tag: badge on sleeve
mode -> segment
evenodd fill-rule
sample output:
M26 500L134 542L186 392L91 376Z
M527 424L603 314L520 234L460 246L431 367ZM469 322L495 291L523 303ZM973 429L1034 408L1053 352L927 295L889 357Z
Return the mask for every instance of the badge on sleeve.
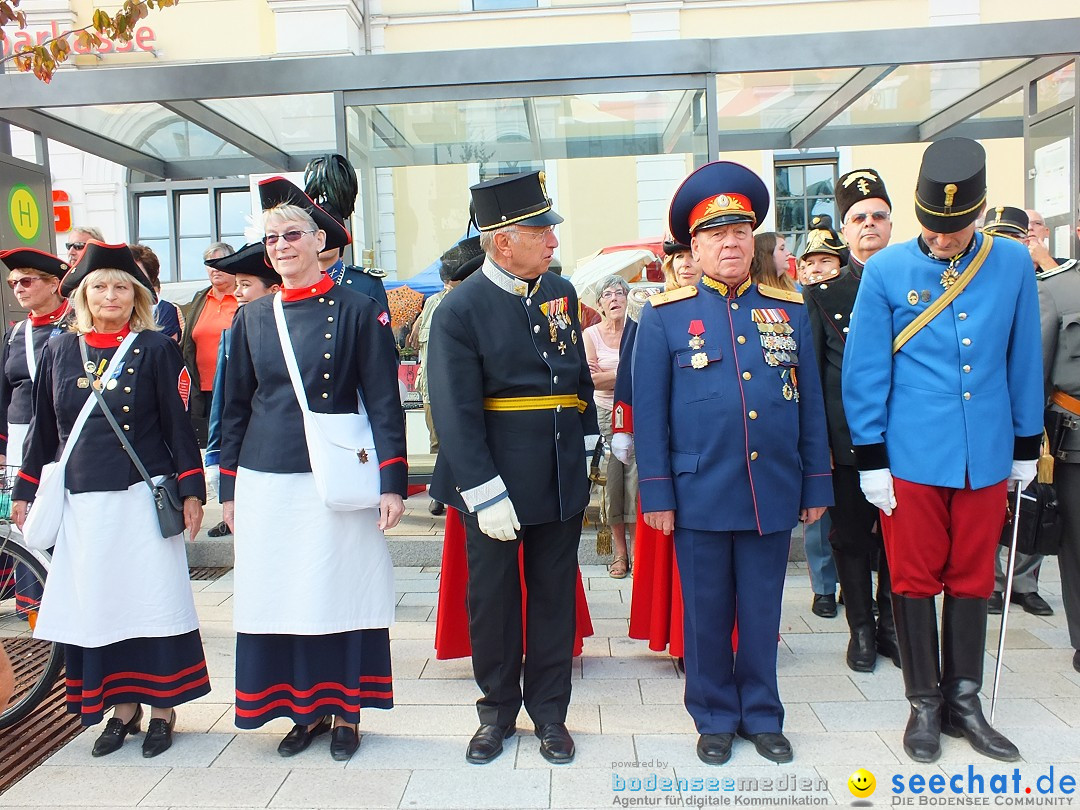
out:
M384 326L388 326L390 323L390 317L387 312L384 311L379 314L378 319L379 323Z
M186 367L181 369L178 378L177 388L185 410L188 410L191 386L191 377Z

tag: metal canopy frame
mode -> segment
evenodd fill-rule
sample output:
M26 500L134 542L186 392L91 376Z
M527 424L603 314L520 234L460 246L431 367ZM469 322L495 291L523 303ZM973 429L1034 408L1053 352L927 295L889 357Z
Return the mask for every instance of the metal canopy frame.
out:
M151 176L177 180L302 169L312 154L287 152L203 104L201 100L334 93L337 150L346 153L345 107L422 102L522 98L531 138L519 147L524 159L573 154L573 144L549 145L539 136L533 99L541 96L676 90L687 91L654 145L663 152L685 148L685 126L695 98L703 94L708 115L708 158L715 159L722 150L777 149L928 141L945 133L981 138L1023 137L1024 118L980 119L975 115L1074 60L1080 52L1080 18L1041 21L835 33L669 41L659 50L653 41L302 58L285 58L97 70L60 70L49 86L26 74L0 74L0 119ZM924 120L907 124L835 125L833 121L900 66L1024 58L1027 62ZM723 132L716 121L716 77L721 74L816 70L854 67L857 72L790 128ZM64 108L139 103L157 104L246 153L240 157L163 159L62 120ZM411 144L377 108L367 120L376 136L390 148L390 165L415 165L435 159L431 145ZM872 54L873 65L858 61L864 54Z

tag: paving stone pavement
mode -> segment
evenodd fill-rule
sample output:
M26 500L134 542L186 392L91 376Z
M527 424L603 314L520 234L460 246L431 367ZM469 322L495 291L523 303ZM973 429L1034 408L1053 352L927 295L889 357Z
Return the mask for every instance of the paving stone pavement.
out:
M682 706L682 678L670 658L626 637L632 580L613 581L599 564L581 568L597 629L573 667L574 694L568 720L579 752L570 766L551 766L539 756L532 725L524 711L503 756L485 767L466 764L463 751L477 723L473 702L478 695L468 661L436 661L433 646L438 567L397 567L398 620L391 632L397 706L392 711L364 711L360 749L348 764L331 760L325 737L295 759L278 758L275 745L292 723L281 719L256 732L235 729L232 712L234 634L231 628L232 575L213 582L191 582L201 617L213 692L180 710L174 748L156 759L142 760L138 737L108 759L91 759L89 751L100 728L88 729L0 797L0 807L97 808L119 807L192 808L562 808L852 805L846 779L862 767L876 776L877 790L862 806L957 799L948 785L990 789L994 774L1008 775L1008 795L988 797L991 806L1011 800L1075 799L1061 790L1063 776L1080 781L1080 674L1072 669L1056 563L1047 559L1039 588L1056 613L1041 619L1012 608L1008 638L1017 642L1008 652L996 725L1019 745L1024 762L1000 764L974 753L965 741L943 737L943 757L934 765L915 765L903 754L901 735L907 714L900 672L883 659L874 673L852 673L842 662L847 638L843 616L828 621L810 614L811 593L804 563L790 562L783 605L779 663L780 689L786 704L786 729L796 750L793 764L777 767L760 758L749 743L737 740L730 764L712 769L695 758L695 728ZM990 689L997 631L992 629L988 646L986 694ZM930 793L935 774L941 778L945 794ZM1041 795L1052 769L1055 793ZM893 795L896 782L905 785L905 793ZM1012 792L1015 767L1020 794Z

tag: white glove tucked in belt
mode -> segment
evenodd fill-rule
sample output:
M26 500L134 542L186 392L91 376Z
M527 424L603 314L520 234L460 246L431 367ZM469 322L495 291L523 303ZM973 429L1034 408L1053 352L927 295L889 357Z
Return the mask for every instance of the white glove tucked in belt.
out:
M627 466L633 463L634 445L633 433L616 433L612 435L611 446L611 452L620 462Z
M879 469L859 472L860 486L867 500L879 508L885 515L890 516L897 504L894 491L893 478L889 468Z
M477 510L476 514L480 530L485 534L497 540L504 541L510 541L516 539L516 531L521 528L517 515L510 498L507 497L491 505Z
M208 499L216 496L219 490L220 474L220 470L219 465L208 465L205 470L205 478L207 489L207 495Z
M1021 490L1025 489L1035 478L1037 474L1037 460L1013 460L1011 470L1008 477L1008 482L1019 482Z

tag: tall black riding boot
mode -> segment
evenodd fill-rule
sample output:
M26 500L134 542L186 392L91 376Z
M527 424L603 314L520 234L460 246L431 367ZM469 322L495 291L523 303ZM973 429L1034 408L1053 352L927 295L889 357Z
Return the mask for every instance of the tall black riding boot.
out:
M945 595L942 623L943 646L941 691L945 702L941 731L955 737L965 736L975 750L989 757L1003 761L1014 761L1020 758L1018 750L1010 741L991 727L983 714L978 692L982 688L986 637L987 600L954 597Z
M877 655L875 647L875 624L872 612L872 577L869 554L859 551L843 551L834 549L833 555L839 581L844 594L844 605L850 636L846 657L847 665L855 672L873 672Z
M916 762L934 762L940 755L941 716L943 701L939 686L940 674L936 607L934 598L910 598L892 593L892 606L905 686L905 694L911 706L911 712L904 734L904 750Z
M885 554L881 552L879 561L876 603L878 607L878 614L876 636L876 648L878 653L891 659L897 668L901 668L901 662L891 599L891 578Z

